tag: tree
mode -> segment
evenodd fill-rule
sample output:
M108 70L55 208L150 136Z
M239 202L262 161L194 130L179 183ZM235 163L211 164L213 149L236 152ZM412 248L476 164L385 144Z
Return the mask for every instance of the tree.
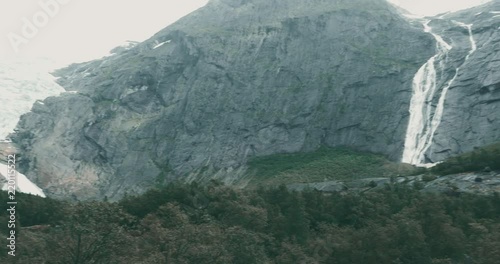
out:
M121 210L121 208L114 204L93 202L81 203L68 209L67 216L59 228L56 228L52 231L53 239L48 245L53 245L54 256L52 258L52 263L69 263L74 264L105 263L110 262L120 252L125 249L125 243L124 227L130 222L132 218Z

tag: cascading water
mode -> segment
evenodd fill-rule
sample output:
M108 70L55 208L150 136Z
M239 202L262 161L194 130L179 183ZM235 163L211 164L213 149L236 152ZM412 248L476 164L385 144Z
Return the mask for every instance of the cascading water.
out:
M471 54L474 53L477 49L477 45L473 36L472 29L473 24L467 24L460 22L456 21L452 21L456 24L467 29L469 34L469 39L471 43L471 49L465 59L464 63L468 60Z
M432 28L428 25L430 21L428 19L424 24L424 31L430 33L436 40L436 44L437 54L428 60L418 71L413 80L413 92L409 109L410 117L405 140L402 162L422 166L429 166L429 164L425 164L425 154L432 144L434 135L441 122L447 92L458 75L459 68L456 69L453 78L447 81L441 92L437 105L433 111L432 101L437 90L437 79L436 60L440 70L444 69L444 62L448 53L453 47L444 41L442 37L432 32ZM468 29L471 45L471 49L465 59L464 64L477 47L472 32L472 25L468 25L459 22L453 21L456 24Z
M410 118L405 141L402 162L413 164L420 164L423 159L423 154L425 151L425 147L430 139L432 107L430 103L436 91L436 84L437 74L435 64L437 59L441 62L451 48L451 46L440 37L432 32L432 29L429 25L430 19L424 23L424 31L430 33L436 40L436 45L437 53L426 62L418 71L413 80L413 92L409 108Z

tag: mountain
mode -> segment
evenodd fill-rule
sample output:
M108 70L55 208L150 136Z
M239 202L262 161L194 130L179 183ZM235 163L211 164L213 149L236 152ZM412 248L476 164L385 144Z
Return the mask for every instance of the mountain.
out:
M494 1L488 4L464 11L446 15L443 19L432 22L437 30L454 47L455 51L450 51L449 57L446 63L450 65L449 76L453 75L453 80L449 85L449 90L446 95L446 106L443 112L441 125L435 130L435 138L428 152L430 159L434 161L439 161L451 156L470 151L477 147L500 141L500 44L500 1Z
M498 33L500 13L500 5L499 0L470 9L450 14L444 14L436 18L424 18L416 20L424 25L424 30L433 36L436 41L436 54L425 64L421 68L414 78L414 93L410 105L410 120L403 157L403 161L414 164L434 163L464 152L472 151L474 148L496 142L500 139L500 134L498 120L498 107L500 83L498 72L498 48L495 44L500 36Z
M324 145L329 147L344 146L383 154L398 162L404 155L418 157L410 162L416 164L431 162L498 140L498 79L495 74L499 68L494 59L497 55L498 19L493 11L499 5L498 1L474 9L437 18L410 19L384 0L298 0L276 1L252 0L212 0L208 4L161 31L148 40L127 49L116 49L113 55L99 60L73 65L55 72L59 82L69 93L47 99L21 118L13 138L23 153L22 171L51 197L81 200L106 198L115 200L127 193L141 193L152 186L177 179L188 181L205 178L216 178L228 183L237 183L249 175L246 163L252 158L275 154L313 151ZM436 84L432 92L421 96L425 103L420 103L417 91L427 81ZM471 35L477 46L472 54ZM419 112L426 114L417 123Z

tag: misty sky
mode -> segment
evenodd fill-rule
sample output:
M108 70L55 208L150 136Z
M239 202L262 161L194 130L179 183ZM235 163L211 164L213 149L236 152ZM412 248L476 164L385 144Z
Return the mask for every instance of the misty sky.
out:
M489 2L491 0L388 0L388 1L396 4L415 14L422 15L434 15L450 11L454 11L471 7L477 5Z
M38 0L34 1L18 0L0 0L0 58L12 56L19 57L47 57L61 61L65 63L88 60L104 56L111 49L127 40L143 41L169 24L192 11L206 4L207 0L184 0L180 1L166 0ZM452 10L456 10L487 2L487 0L389 0L416 14L430 15ZM35 33L23 29L27 21L32 24L35 19L39 20ZM39 3L52 3L48 10ZM32 34L25 37L26 32Z
M150 37L160 30L187 14L206 4L208 0L107 0L0 0L0 58L13 56L30 57L47 57L66 62L90 60L104 56L113 48L129 40L143 41ZM39 29L35 36L27 39L27 43L14 37L12 33L22 37L25 20L33 21L35 16L41 12L47 13L39 3L55 2L59 8L53 17L49 17L45 27ZM17 54L11 44L12 37L19 48ZM36 18L44 22L42 15Z

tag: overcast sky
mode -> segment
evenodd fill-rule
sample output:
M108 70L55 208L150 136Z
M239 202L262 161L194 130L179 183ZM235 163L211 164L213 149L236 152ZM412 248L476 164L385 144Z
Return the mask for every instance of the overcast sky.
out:
M434 15L450 11L454 11L471 7L488 2L491 0L388 0L394 3L417 15Z
M150 37L157 32L187 14L206 4L209 0L49 0L0 0L0 58L14 56L30 57L39 56L53 58L67 62L88 60L104 56L113 48L128 40L142 41ZM35 34L26 29L27 19L39 31ZM45 8L39 3L53 3ZM35 24L34 20L38 20L38 25ZM14 52L17 47L18 52Z
M164 27L192 11L206 4L207 0L39 0L0 0L0 58L12 56L23 57L47 57L60 60L65 63L88 60L104 56L111 49L127 40L143 41ZM389 0L414 13L419 14L430 15L452 10L461 9L482 3L488 0ZM40 3L46 3L45 7Z

